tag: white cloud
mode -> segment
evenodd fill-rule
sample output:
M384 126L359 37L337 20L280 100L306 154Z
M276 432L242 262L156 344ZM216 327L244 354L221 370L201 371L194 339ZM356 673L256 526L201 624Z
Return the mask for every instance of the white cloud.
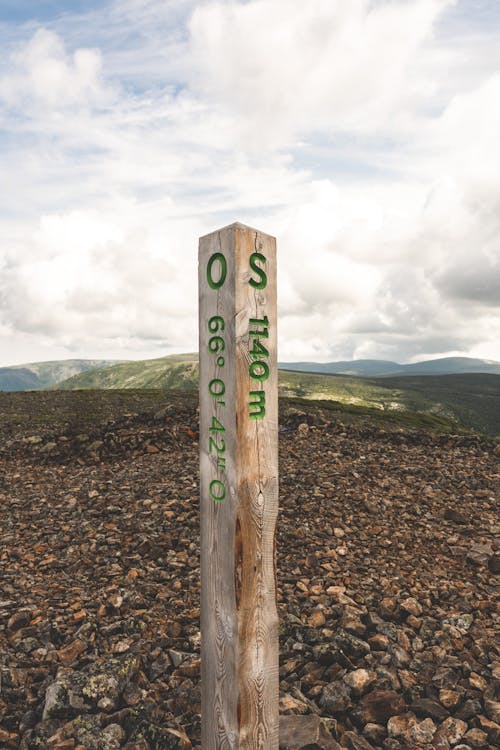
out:
M457 4L443 0L352 1L231 0L227 2L120 0L78 17L66 14L49 28L17 28L0 66L0 171L9 178L0 225L0 342L2 362L36 359L33 351L85 356L159 356L167 351L192 350L197 346L196 238L236 219L278 236L280 358L375 356L396 358L467 352L500 359L499 262L499 203L500 62L491 27L468 35Z
M27 44L13 54L11 59L12 69L0 78L0 97L10 106L16 108L23 106L43 106L50 107L52 111L64 110L77 104L83 105L90 104L98 105L107 101L110 94L102 80L102 61L100 51L95 49L82 48L69 55L60 37L53 32L42 28L37 31Z
M247 3L215 2L200 5L193 13L190 24L194 68L193 81L199 92L238 114L238 127L255 147L279 146L290 141L298 133L353 131L369 132L378 127L392 129L394 117L401 125L414 115L418 105L427 94L432 81L421 81L418 55L428 38L439 15L451 4L449 0L415 0L411 2L371 4L368 0L343 1L319 0L298 4L293 0L256 0Z

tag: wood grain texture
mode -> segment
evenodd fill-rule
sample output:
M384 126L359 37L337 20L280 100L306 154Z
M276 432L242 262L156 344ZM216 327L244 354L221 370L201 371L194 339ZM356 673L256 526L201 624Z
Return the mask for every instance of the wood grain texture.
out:
M278 750L278 621L276 601L275 542L278 501L277 437L278 433L277 385L276 245L273 238L238 223L200 239L200 452L201 474L201 576L202 678L202 745L204 750L216 748L238 748L242 750ZM213 457L208 451L209 427L214 411L214 400L207 395L209 382L214 377L223 379L226 387L225 405L217 412L226 429L225 477L227 492L224 502L215 503L209 496L210 481L221 476ZM249 318L261 319L268 318L268 338L262 340L268 352L269 377L261 382L250 377L252 339L249 335ZM208 353L207 319L218 314L225 318L225 363L223 368L214 367L214 356ZM210 288L206 280L206 264L214 252L223 252L227 261L227 280L218 292ZM261 290L248 283L254 273L250 267L250 256L257 252L265 257L266 286ZM266 412L262 420L249 417L249 392L265 389Z

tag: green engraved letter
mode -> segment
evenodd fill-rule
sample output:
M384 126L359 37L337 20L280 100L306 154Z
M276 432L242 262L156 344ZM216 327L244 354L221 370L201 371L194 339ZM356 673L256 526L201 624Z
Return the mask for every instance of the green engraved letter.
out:
M262 419L265 415L266 411L265 406L265 391L261 390L257 391L251 391L249 394L250 398L249 405L249 415L250 419Z
M227 273L227 265L225 257L222 253L218 252L212 255L209 260L207 266L207 281L210 287L215 290L219 289L224 283ZM220 263L220 275L218 280L214 280L212 274L212 269L215 262Z
M266 263L266 259L264 255L255 251L250 257L250 261L249 261L251 269L261 278L258 281L253 278L249 278L249 284L258 289L262 289L266 287L267 283L267 276L264 270L257 265L257 260L264 264Z

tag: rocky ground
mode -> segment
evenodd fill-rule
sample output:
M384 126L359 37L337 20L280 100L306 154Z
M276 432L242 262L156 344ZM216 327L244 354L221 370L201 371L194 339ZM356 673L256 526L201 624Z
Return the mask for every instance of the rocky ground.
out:
M278 538L280 637L280 747L284 750L371 750L498 748L500 744L499 546L500 447L477 436L440 436L383 429L359 420L349 424L335 411L283 403L280 440L280 512ZM55 419L36 426L21 416L36 406L36 394L20 394L9 412L6 394L0 404L4 417L0 461L0 748L71 750L154 750L200 747L198 465L195 398L163 395L164 405L116 402L115 411L99 407L103 419L86 420L93 394L77 395L82 420ZM54 416L71 395L54 394L44 405Z

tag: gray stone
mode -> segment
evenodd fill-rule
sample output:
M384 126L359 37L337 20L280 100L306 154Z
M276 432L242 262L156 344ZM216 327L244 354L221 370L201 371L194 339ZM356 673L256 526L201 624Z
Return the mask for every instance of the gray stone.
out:
M131 656L127 656L123 658L113 658L100 663L94 663L78 671L62 668L58 671L55 681L47 687L43 712L43 719L58 718L70 718L82 712L88 712L98 707L105 707L107 711L117 707L121 695L130 681L137 672L139 665L137 659Z
M351 688L343 682L337 681L339 682L332 682L324 687L320 701L320 706L328 713L333 715L347 711L352 706L351 695Z
M440 724L434 737L434 741L436 744L438 740L443 739L450 745L453 746L457 744L463 737L468 728L467 723L459 719L453 717L449 717Z
M417 746L424 745L431 743L437 728L432 719L426 718L421 722L413 724L409 729L407 738L410 742L414 742Z

